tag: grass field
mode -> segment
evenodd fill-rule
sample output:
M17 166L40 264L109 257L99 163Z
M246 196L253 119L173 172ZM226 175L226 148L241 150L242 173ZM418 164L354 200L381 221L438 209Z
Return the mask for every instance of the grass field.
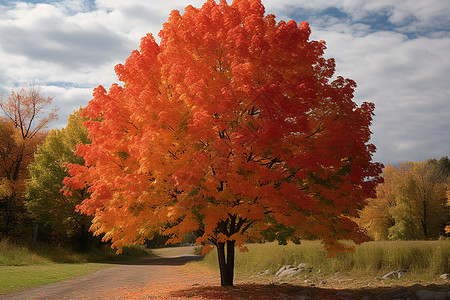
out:
M450 241L400 241L370 242L357 246L354 253L342 253L332 258L327 258L326 253L322 251L322 245L317 241L305 241L300 245L289 244L284 247L276 243L252 244L248 245L249 252L237 252L235 262L236 274L245 275L255 274L260 271L270 270L272 275L284 265L291 265L295 266L301 263L307 263L313 270L332 274L336 272L345 273L352 272L359 275L381 276L387 272L406 268L410 277L418 276L422 278L433 278L444 273L450 273ZM217 253L213 251L205 257L204 264L217 269Z
M57 247L41 246L34 252L30 251L26 248L14 245L5 241L0 241L0 295L20 290L24 288L66 280L92 273L106 267L111 266L107 262L122 260L129 260L138 257L151 255L151 252L141 247L130 247L125 249L123 255L116 255L111 251L107 249L85 253L79 253L72 251L62 249Z
M43 264L15 266L0 266L0 295L11 292L18 291L22 289L45 284L62 281L92 273L109 266L108 264L96 263L51 263L47 264Z

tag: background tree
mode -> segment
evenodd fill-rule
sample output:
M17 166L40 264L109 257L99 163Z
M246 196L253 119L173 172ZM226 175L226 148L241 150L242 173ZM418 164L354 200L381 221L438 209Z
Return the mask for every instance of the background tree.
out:
M0 154L2 169L0 175L0 199L7 199L12 193L12 187L10 182L7 178L7 172L11 169L4 167L9 165L8 158L8 154L12 152L15 146L14 131L14 126L10 123L5 120L0 118ZM2 213L3 211L2 217L5 217L4 211L6 208L6 202L2 203Z
M432 159L421 162L411 162L403 164L399 167L387 166L383 173L384 183L377 187L377 198L368 200L368 204L361 212L359 222L374 239L434 239L445 234L445 227L450 220L448 200L450 177L450 161L446 156L438 160Z
M397 205L396 196L396 185L399 179L399 171L394 167L390 165L385 167L382 175L384 182L376 187L376 198L372 198L367 200L368 203L361 212L358 223L364 228L365 228L370 236L376 240L387 240L389 237L389 228L395 224L394 218L392 215L392 209Z
M444 232L444 228L448 217L446 191L448 190L446 185L450 175L450 170L448 162L448 158L444 157L440 160L430 160L422 162L410 162L401 167L402 176L397 186L397 205L393 211L393 215L395 219L395 224L390 230L390 235L392 239L434 239Z
M449 235L450 233L450 199L450 181L447 185L447 209L448 215L447 213L446 227L444 229L444 234Z
M32 214L32 216L40 222L63 234L62 238L70 238L74 240L72 244L80 250L88 250L89 246L92 241L92 235L88 230L92 219L75 211L75 207L81 203L88 196L86 189L75 190L71 195L65 195L61 192L64 178L69 175L66 169L66 165L70 163L73 164L84 165L84 161L81 157L74 155L77 144L88 144L87 131L82 124L84 120L80 115L81 109L69 116L68 123L66 127L60 130L52 130L46 137L44 142L38 147L34 157L34 161L29 165L30 177L26 184L27 188L27 208Z
M24 204L23 196L25 189L24 182L28 175L27 167L32 160L34 152L37 146L44 138L46 126L50 121L56 119L56 108L51 109L47 108L51 105L52 98L45 98L40 95L40 90L36 87L31 87L18 92L12 91L8 99L0 98L0 107L3 113L0 124L2 128L0 135L0 178L2 178L3 185L8 187L9 192L1 197L0 202L1 211L0 214L0 233L2 237L8 237L23 238L23 232L17 232L24 227L19 225L24 218L26 211Z
M124 85L113 84L107 93L100 85L94 92L94 98L83 111L92 144L79 146L76 153L85 158L86 166L73 165L70 171L73 177L65 181L72 188L89 187L90 197L79 207L82 212L94 215L92 228L96 234L103 233L118 248L133 243L141 243L155 231L170 223L163 233L172 236L171 242L181 240L186 233L196 231L200 233L197 243L210 242L217 247L222 286L233 286L234 255L236 246L242 249L248 240L261 238L261 231L280 224L294 228L293 238L314 237L322 239L327 250L332 252L349 249L338 239L348 239L360 243L368 238L352 220L365 203L365 198L374 197L375 187L380 180L381 165L370 161L375 147L369 143L374 104L365 103L358 107L352 100L356 82L340 77L332 81L335 69L334 59L324 59L325 42L309 41L310 29L307 22L283 21L276 23L274 15L265 15L263 6L259 0L235 0L230 6L224 0L217 4L211 0L198 9L188 5L182 15L174 10L159 34L161 41L159 46L150 34L142 39L139 51L134 51L124 65L116 65L116 73Z

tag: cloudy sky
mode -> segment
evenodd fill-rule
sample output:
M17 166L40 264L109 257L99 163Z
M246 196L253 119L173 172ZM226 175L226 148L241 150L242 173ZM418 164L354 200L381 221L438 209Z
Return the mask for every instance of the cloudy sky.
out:
M387 164L405 161L418 161L450 155L450 0L263 0L267 13L274 13L279 20L309 21L312 29L312 39L325 40L328 47L325 56L336 58L337 74L354 79L358 84L355 100L358 104L366 100L376 104L376 114L372 128L372 142L379 148L373 159ZM0 0L0 94L8 96L11 90L34 83L42 86L42 95L54 97L54 102L59 108L59 120L52 127L65 127L69 114L81 106L85 106L92 97L92 89L100 84L106 87L117 81L113 69L116 64L124 62L133 49L137 49L141 37L150 32L156 36L172 9L182 10L188 3L198 7L204 2L199 0L60 0L20 1Z

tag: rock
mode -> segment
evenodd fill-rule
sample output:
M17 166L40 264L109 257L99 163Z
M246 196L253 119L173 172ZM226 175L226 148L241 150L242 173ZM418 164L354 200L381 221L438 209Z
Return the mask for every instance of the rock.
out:
M278 276L284 271L288 269L292 268L292 265L287 265L282 267L276 272L276 274L274 275Z
M417 298L420 300L445 300L447 295L447 293L443 292L438 292L427 290L418 290L416 293Z
M390 272L386 274L383 276L382 275L382 279L392 279L396 277L396 275L395 271L391 271L393 272Z
M448 279L446 280L450 279L450 274L448 273L444 273L446 274L442 274L440 277L440 278L444 279Z
M396 270L398 271L393 271L388 273L383 276L382 275L382 279L386 280L387 279L392 279L397 278L399 279L406 275L406 270Z
M299 266L297 267L293 267L292 265L288 265L284 266L277 271L275 275L278 277L281 277L294 275L299 273L305 270L306 269L313 269L310 267L306 266L306 264L299 264Z
M376 300L382 300L401 299L413 299L415 298L414 294L410 291L406 289L396 289L394 290L390 290L381 294L382 295L377 296Z
M266 271L261 271L256 274L259 276L268 275L272 272L269 270L264 270Z
M398 272L397 270L397 275L398 279L399 279L405 276L407 272L405 271L407 270L399 270Z
M313 268L310 266L309 266L305 263L301 263L296 267L300 270L303 271L307 271L311 272ZM320 273L320 270L319 271Z
M278 273L278 277L282 277L294 275L300 272L302 272L296 268L290 268L285 270L279 274Z
M312 271L312 267L309 266L305 263L301 263L296 267L291 266L293 265L287 265L282 267L277 271L275 275L278 276L284 276L293 275L294 273L298 273L303 271L307 271L311 272ZM290 270L289 271L289 272L286 271Z

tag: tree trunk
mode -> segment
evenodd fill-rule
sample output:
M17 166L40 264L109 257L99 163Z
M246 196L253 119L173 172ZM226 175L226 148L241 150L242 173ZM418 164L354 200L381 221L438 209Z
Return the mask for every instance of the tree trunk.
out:
M428 223L427 217L428 219L427 210L427 205L426 201L423 201L423 219L421 223L422 223L422 227L425 239L428 240L429 236L428 231L427 221Z
M225 249L225 243L217 243L218 257L219 266L221 279L221 286L225 287L229 286L233 286L234 272L234 260L235 252L234 241L227 241L226 246L226 252Z
M11 229L11 224L13 220L13 203L15 195L13 192L11 195L7 196L6 202L5 219L3 226L4 226L2 231L5 236L8 236L12 228Z
M34 251L36 247L37 241L38 232L39 228L39 224L37 222L35 225L33 237L31 248L32 251Z

